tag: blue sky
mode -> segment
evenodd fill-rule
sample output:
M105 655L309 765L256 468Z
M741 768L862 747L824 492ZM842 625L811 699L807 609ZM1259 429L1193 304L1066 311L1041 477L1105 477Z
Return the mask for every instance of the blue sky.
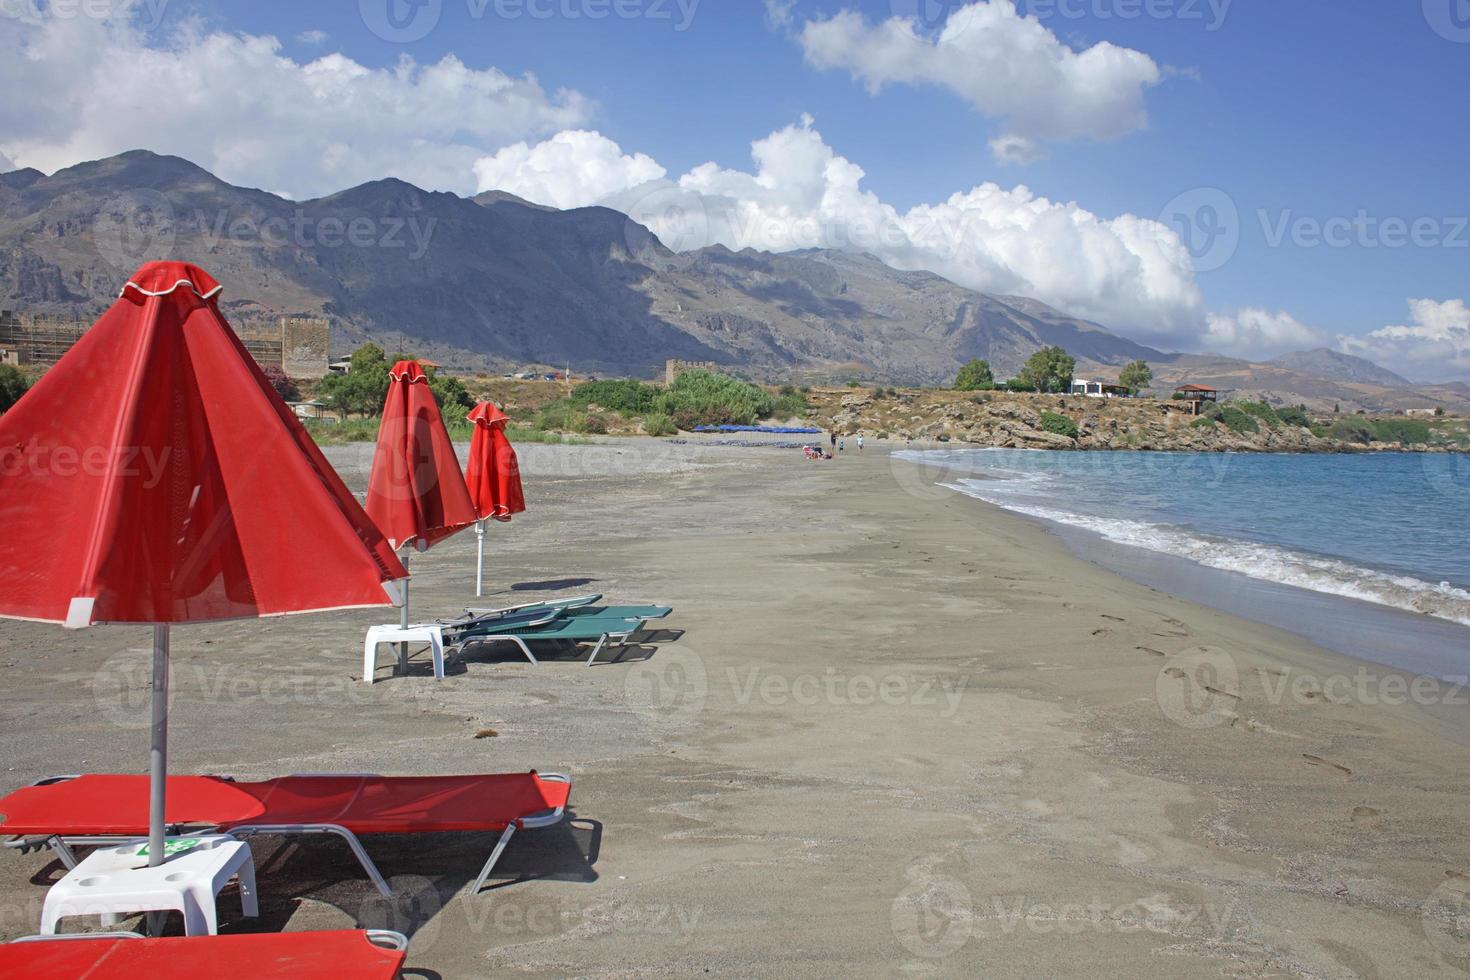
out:
M708 161L727 171L701 189L704 202L762 194L751 143L790 129L778 150L795 158L813 148L862 168L861 189L901 214L991 182L1008 192L1022 185L1041 198L1110 223L1128 215L1165 221L1193 251L1193 270L1142 283L1118 283L1111 258L1076 269L1076 280L1101 297L1095 302L1000 252L970 262L953 243L935 270L980 288L1026 285L1041 298L1165 346L1265 355L1318 340L1414 370L1447 364L1470 375L1470 322L1459 321L1470 286L1470 192L1465 177L1470 141L1462 99L1470 84L1470 5L1461 0L1347 4L1325 0L1024 0L1019 7L1072 53L1104 42L1137 54L1158 77L1142 84L1128 66L1112 72L1126 92L1099 109L1096 125L1053 107L1088 100L1087 85L1052 93L1043 82L1021 99L958 68L930 71L928 50L899 70L864 47L892 17L905 18L922 41L934 41L973 8L940 0L798 0L787 8L721 0L518 0L355 0L310 4L277 0L143 0L135 11L135 45L177 50L179 34L273 36L282 42L277 57L301 66L335 53L368 70L457 59L469 70L533 76L546 103L538 116L499 128L489 107L461 131L364 133L363 143L383 140L381 161L405 156L401 176L465 193L478 189L466 169L461 187L451 155L433 169L420 164L434 140L491 156L519 141L532 148L563 129L597 133L625 157L647 155L671 186ZM301 196L331 188L330 175L309 175L310 161L250 165L269 148L206 160L182 137L151 148L180 153L232 180ZM1024 70L1027 55L1009 34L968 19L957 33L960 60L983 63L986 77ZM0 125L0 154L49 169L105 139L7 141ZM1099 248L1092 241L1053 241L1035 230L1015 247L1051 253L1061 271ZM497 159L485 177L535 197L526 169L544 167L533 152L530 162ZM559 202L627 204L623 188L573 181ZM400 44L374 34L391 6L410 24L422 35ZM1001 162L990 142L1013 131L1024 136L1031 163ZM842 17L847 31L817 56L810 23L835 27ZM905 245L882 257L900 265L925 265L925 252ZM1323 225L1344 235L1337 246L1317 241ZM419 102L382 110L427 116ZM765 182L798 173L774 165ZM1366 230L1343 225L1362 214L1371 222ZM259 113L235 121L232 141ZM444 116L465 104L458 95L444 103ZM1412 299L1444 304L1410 312ZM1371 336L1402 324L1408 334ZM638 16L595 15L620 8Z

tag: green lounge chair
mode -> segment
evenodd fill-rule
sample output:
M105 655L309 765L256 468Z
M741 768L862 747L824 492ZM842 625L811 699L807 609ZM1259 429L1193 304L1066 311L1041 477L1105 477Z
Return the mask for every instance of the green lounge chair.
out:
M656 605L631 605L627 606L588 606L564 610L563 616L572 618L581 617L618 618L651 620L665 618L673 611L672 607Z
M532 664L539 663L528 644L538 642L566 641L576 643L595 643L586 663L590 666L608 642L616 642L620 648L626 644L629 638L641 631L647 621L646 617L613 615L570 615L539 625L487 622L459 632L453 640L460 656L466 643L513 642Z

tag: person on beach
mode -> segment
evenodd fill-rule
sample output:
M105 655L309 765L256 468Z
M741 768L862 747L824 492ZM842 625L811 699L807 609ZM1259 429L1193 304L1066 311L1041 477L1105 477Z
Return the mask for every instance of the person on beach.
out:
M836 450L838 441L838 437L835 430L829 433L831 446L833 450Z
M839 436L837 447L839 452L844 451L845 449L845 436Z
M856 444L860 455L863 451L864 445L864 438L862 434L858 434L856 440Z

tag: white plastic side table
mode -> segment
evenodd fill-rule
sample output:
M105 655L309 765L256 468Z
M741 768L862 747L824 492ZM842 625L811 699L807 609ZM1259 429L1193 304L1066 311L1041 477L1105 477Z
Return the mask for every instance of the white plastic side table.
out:
M50 889L44 902L40 933L54 936L57 922L66 916L102 915L103 925L113 925L121 915L150 911L177 910L183 914L186 935L217 934L216 896L230 879L238 878L243 915L251 918L259 915L253 860L249 844L224 835L202 835L167 839L168 858L159 867L148 867L145 839L93 851ZM188 849L174 851L186 842L198 842Z
M444 680L444 648L442 627L433 624L404 627L394 624L371 627L367 632L364 647L362 682L373 684L376 669L377 647L385 643L425 642L430 645L435 679Z

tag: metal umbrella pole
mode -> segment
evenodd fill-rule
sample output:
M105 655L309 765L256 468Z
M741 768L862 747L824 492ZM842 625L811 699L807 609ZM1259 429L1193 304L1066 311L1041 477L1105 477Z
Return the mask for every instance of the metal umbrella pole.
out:
M169 686L170 627L167 623L154 625L152 677L148 867L160 867L165 861L167 751L167 734ZM165 917L164 912L150 912L146 918L147 932L155 937L162 934Z
M477 544L477 561L476 594L477 598L483 596L484 561L485 522L483 518L476 523Z
M410 626L409 615L409 593L411 582L411 577L406 577L403 581L403 601L400 612L400 627L405 630ZM408 668L408 643L405 641L398 644L398 671L399 675L406 675ZM402 564L407 572L412 551L411 546L403 551Z

